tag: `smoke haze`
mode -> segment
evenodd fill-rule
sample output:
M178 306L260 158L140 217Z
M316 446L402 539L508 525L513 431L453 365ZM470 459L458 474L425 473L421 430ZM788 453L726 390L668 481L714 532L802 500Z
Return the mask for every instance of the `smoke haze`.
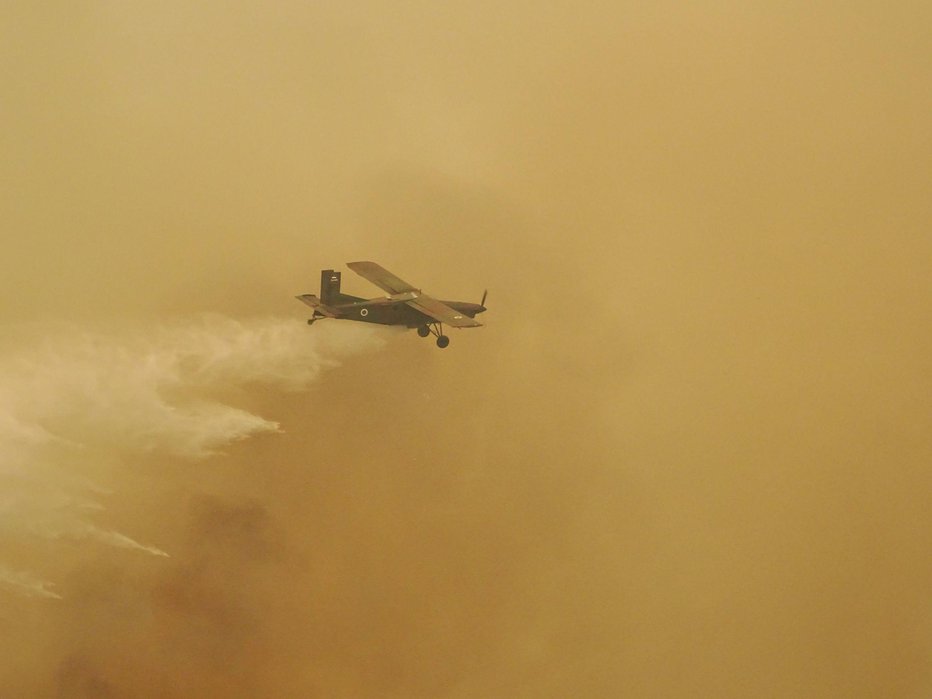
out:
M0 12L2 224L0 378L0 697L748 697L927 697L932 691L932 362L930 13L927 3L720 3L180 3L6 4ZM317 291L319 269L371 258L438 297L476 301L489 287L485 328L455 333L444 351L412 334L325 321L308 328L295 294ZM363 280L345 275L346 292L376 295Z

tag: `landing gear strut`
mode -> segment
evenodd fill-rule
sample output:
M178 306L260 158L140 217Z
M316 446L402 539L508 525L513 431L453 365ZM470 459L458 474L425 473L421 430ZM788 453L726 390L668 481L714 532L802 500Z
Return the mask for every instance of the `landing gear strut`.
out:
M420 337L426 337L432 333L437 338L436 343L439 348L446 348L450 343L450 338L442 334L442 323L437 322L417 327L417 332Z

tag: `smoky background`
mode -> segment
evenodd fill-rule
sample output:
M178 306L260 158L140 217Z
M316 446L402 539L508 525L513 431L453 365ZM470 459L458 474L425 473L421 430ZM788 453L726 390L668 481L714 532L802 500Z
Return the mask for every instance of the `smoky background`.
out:
M0 10L3 248L0 307L9 339L25 324L65 319L79 327L158 327L198 315L307 317L294 294L316 291L319 269L371 258L440 298L476 300L489 288L485 328L454 333L449 349L387 329L382 347L343 357L299 394L257 383L221 389L224 399L281 424L282 431L229 445L207 459L120 449L96 452L104 508L93 520L170 554L152 557L81 541L3 536L3 557L56 582L57 600L3 593L0 694L27 697L694 696L923 697L931 691L930 438L930 10L923 3L424 3L13 3ZM347 292L376 295L364 280L343 276Z

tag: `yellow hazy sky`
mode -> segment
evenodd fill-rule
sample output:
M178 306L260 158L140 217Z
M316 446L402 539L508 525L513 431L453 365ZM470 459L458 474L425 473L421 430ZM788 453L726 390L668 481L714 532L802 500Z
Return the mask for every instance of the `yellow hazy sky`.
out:
M0 697L594 697L930 697L932 691L932 9L928 2L183 2L5 2L0 9L0 378L0 649ZM342 265L373 259L437 297L475 301L489 288L485 328L454 332L445 351L411 333L303 325L308 314L292 296L317 290L320 268L344 268L344 291L373 296L379 292Z

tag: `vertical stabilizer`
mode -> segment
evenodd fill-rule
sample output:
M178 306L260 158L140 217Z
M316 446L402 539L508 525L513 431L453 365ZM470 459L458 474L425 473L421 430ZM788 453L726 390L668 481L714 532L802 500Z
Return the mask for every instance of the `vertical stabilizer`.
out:
M322 303L326 305L337 302L337 299L340 294L341 276L341 272L332 270L321 270L321 277L320 298Z

